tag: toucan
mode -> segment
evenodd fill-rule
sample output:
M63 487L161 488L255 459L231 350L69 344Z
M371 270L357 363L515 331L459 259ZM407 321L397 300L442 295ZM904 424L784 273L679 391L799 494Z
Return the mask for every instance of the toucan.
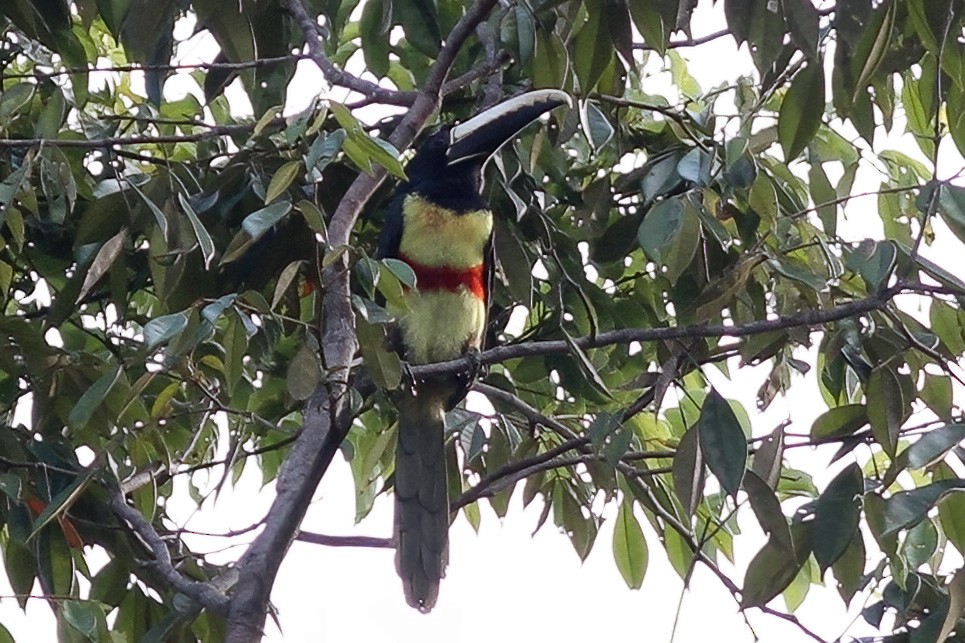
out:
M483 168L492 156L527 125L555 107L572 104L566 92L546 89L527 92L502 102L455 126L444 126L429 135L406 166L406 180L398 186L380 235L378 257L399 259L409 265L416 277L415 286L404 293L401 304L388 309L396 321L390 332L390 341L406 363L415 365L444 361L479 352L483 347L494 267L493 242L493 215L481 193ZM398 410L398 432L394 479L395 503L394 534L396 565L408 604L425 613L433 609L448 560L449 507L444 439L446 413L465 397L477 369L467 372L411 380L393 397Z

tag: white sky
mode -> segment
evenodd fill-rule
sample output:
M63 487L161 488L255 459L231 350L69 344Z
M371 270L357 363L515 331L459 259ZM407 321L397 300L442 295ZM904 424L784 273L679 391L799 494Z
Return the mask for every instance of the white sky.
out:
M295 542L282 567L272 596L284 633L280 633L269 618L268 641L375 640L462 643L490 643L494 640L606 640L669 641L679 601L683 601L675 638L679 643L712 640L751 641L755 639L730 595L704 567L698 566L689 592L669 565L656 535L638 511L650 548L649 568L641 591L628 591L611 558L612 520L605 521L588 561L581 563L565 535L558 533L550 520L534 538L530 536L541 508L538 501L522 512L518 492L506 520L498 520L483 500L482 527L477 536L460 513L451 530L450 566L435 610L425 616L405 605L391 550L331 548ZM806 433L823 406L817 393L816 368L807 376L796 375L789 399L778 398L764 415L755 412L755 393L768 374L768 367L743 368L731 382L708 368L711 379L726 397L740 400L751 415L755 435L765 434L787 418L794 420L788 431ZM368 520L354 526L354 490L348 465L337 456L302 527L307 530L330 534L391 535L391 498L381 498ZM235 489L225 491L216 505L190 517L192 503L169 503L169 511L180 523L202 532L222 532L246 527L263 517L273 497L273 486L260 490L260 476L252 464ZM857 615L867 595L859 594L846 612L828 574L829 588L814 586L796 616L821 636L832 640L846 631L853 635L874 633ZM745 50L738 53L729 37L695 49L680 50L704 90L753 69ZM32 600L25 615L10 598L0 601L0 618L20 642L55 640L55 625L45 602ZM881 233L873 197L852 202L844 232L858 239ZM765 540L752 517L741 522L744 533L735 539L737 566L725 570L739 585L747 564ZM752 609L746 616L763 642L807 640L796 627ZM820 489L838 470L826 468L834 447L819 450L793 449L787 453L792 465L812 472ZM320 74L309 61L302 62L287 112L303 109L315 95L302 89L323 87ZM695 37L722 27L722 2L714 10L703 0L694 25ZM196 36L178 51L184 61L213 59L211 40ZM947 265L961 245L948 236L922 253ZM943 175L949 176L964 165L949 140L944 144ZM200 551L221 550L225 539L194 538L192 547ZM894 138L893 146L917 157L921 156L908 138ZM854 191L875 190L878 178L866 173ZM236 559L242 550L236 547L211 558L222 563ZM0 596L13 592L0 573ZM234 105L246 104L239 91L230 93ZM658 94L667 79L652 79ZM956 383L956 400L965 400L965 392ZM784 611L781 597L770 605ZM169 82L167 91L177 91L176 80ZM870 551L874 542L865 537Z

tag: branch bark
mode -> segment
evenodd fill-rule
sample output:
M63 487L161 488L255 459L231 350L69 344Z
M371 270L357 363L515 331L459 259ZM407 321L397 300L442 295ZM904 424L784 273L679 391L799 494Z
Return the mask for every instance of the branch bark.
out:
M128 505L124 496L120 489L116 487L110 490L112 510L119 518L130 526L137 535L150 549L154 558L152 565L156 571L172 589L193 599L205 608L222 615L226 615L228 610L228 598L211 584L192 580L182 575L173 565L167 546L154 528L138 510Z

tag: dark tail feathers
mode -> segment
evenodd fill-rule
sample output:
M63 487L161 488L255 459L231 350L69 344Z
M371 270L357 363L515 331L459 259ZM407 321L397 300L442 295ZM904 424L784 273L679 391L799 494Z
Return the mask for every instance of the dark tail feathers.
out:
M432 609L437 599L440 581L444 577L448 559L449 508L444 440L445 416L443 398L433 394L429 386L419 391L419 395L398 400L398 446L396 450L394 535L396 546L396 566L401 579L408 604L426 614Z

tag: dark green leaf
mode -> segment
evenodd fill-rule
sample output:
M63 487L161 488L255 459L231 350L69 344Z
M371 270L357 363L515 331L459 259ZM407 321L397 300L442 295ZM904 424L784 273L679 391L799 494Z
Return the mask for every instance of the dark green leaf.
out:
M752 508L763 530L772 538L789 550L792 550L791 534L779 501L770 486L753 471L747 471L743 480L743 487L748 496Z
M389 30L391 26L392 0L372 0L364 3L360 23L360 32L363 56L367 70L378 77L385 77L389 67Z
M699 436L698 429L696 425L689 427L681 438L675 453L672 468L672 475L675 493L689 516L693 515L703 496L705 473L701 452L698 442Z
M868 423L867 408L864 404L849 404L830 409L818 417L812 426L810 434L813 440L818 441L829 438L835 438L854 434Z
M863 492L863 480L861 469L855 464L851 464L838 474L828 485L816 502L812 533L814 555L823 572L835 562L845 552L857 529L860 515L857 499Z
M80 398L69 412L68 421L73 427L82 427L87 424L96 409L100 406L120 377L122 370L119 366L102 375Z
M747 447L745 435L736 416L728 403L715 389L711 390L703 404L698 422L699 442L701 452L710 469L727 493L734 495L740 487L745 470L747 458Z
M258 210L245 217L242 223L242 227L252 240L257 240L288 214L292 208L291 202L287 201L280 201L272 204Z
M863 537L861 531L857 530L844 553L835 561L831 568L833 574L838 584L838 591L845 603L849 604L862 585L862 579L866 562L866 552Z
M946 183L942 183L939 188L938 205L938 211L948 226L959 239L960 241L965 242L965 188L959 187Z
M937 481L914 490L898 492L885 501L882 537L916 525L925 518L928 512L946 495L965 488L965 480L958 478Z
M965 440L965 424L952 424L934 429L923 435L913 444L907 450L908 466L914 469L926 467L943 457L946 453Z
M609 39L607 31L607 12L603 0L588 0L585 4L587 12L587 20L581 27L573 40L573 64L576 75L583 93L588 94L595 88L600 78L613 56L612 43Z
M792 78L790 87L781 104L778 120L778 136L784 153L785 159L789 162L801 153L817 132L821 124L824 111L824 94L825 82L823 66L819 58L810 62Z
M209 268L215 253L215 249L213 241L210 235L198 217L187 198L180 192L178 192L178 200L183 210L189 221L202 254L205 268Z
M73 628L92 641L100 641L100 631L106 632L106 622L103 610L97 605L91 601L70 600L62 602L62 615L65 621Z
M894 455L902 422L905 414L905 405L902 399L902 390L896 373L886 366L882 366L873 370L867 384L866 392L868 419L871 425L872 432L876 440L889 455Z
M871 292L876 291L885 285L893 270L897 259L897 252L894 244L888 241L880 242L869 240L864 240L855 247L845 251L845 265L851 270L858 273L864 280Z
M936 551L938 544L938 532L933 522L926 518L910 529L907 534L900 550L907 563L909 570L916 570L927 562Z
M794 579L801 567L793 552L772 538L762 548L754 557L748 565L743 581L741 604L742 608L763 606L787 588Z
M297 161L288 161L277 170L273 176L266 191L265 198L265 203L270 204L279 196L284 193L301 172L301 163Z

